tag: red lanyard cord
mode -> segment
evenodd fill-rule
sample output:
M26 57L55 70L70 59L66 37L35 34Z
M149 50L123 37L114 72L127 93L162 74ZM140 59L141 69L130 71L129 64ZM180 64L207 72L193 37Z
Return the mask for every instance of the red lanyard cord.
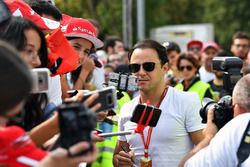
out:
M146 143L145 140L143 131L143 129L140 133L144 146L144 155L147 159L148 155L148 149L150 142L153 128L151 127L149 127L147 137ZM168 88L169 87L166 87L163 92L161 96L160 100L156 106L158 109L167 92ZM154 112L150 112L150 114L146 122L146 126L148 124L152 117L153 113ZM143 117L144 119L144 116L146 112L146 107L143 112L142 116L140 119L139 123L141 123L142 119ZM147 101L147 106L149 103L149 101ZM140 98L140 102L141 104L141 100ZM140 126L140 124L137 125Z

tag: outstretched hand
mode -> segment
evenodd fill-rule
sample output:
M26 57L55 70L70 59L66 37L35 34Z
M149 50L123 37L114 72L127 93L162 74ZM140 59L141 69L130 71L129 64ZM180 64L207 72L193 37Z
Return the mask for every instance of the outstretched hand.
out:
M80 142L70 147L69 150L63 149L64 148L59 148L53 151L39 163L38 167L54 167L58 166L63 167L74 167L78 165L79 163L84 162L90 163L94 161L96 159L98 151L94 143L93 146L93 150L89 152L86 153L86 154L73 157L69 156L69 152L71 156L72 155L75 155L79 153L80 152L87 150L90 146L91 145L87 142Z

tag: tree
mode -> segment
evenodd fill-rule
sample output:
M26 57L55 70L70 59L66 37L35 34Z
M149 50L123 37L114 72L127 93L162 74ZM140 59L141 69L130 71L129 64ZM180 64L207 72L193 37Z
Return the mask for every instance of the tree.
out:
M250 23L248 20L250 17L250 9L249 11L250 1L244 0L239 1L237 0L192 0L145 0L145 7L146 13L145 20L146 36L149 36L149 31L153 28L166 25L172 25L196 23L213 23L215 28L215 36L217 41L225 48L229 48L233 33L240 30L247 32L250 28ZM109 35L115 35L122 38L122 0L56 0L56 4L63 12L75 17L92 18L98 20L101 26L102 38ZM134 39L136 39L136 2L133 0L133 19Z

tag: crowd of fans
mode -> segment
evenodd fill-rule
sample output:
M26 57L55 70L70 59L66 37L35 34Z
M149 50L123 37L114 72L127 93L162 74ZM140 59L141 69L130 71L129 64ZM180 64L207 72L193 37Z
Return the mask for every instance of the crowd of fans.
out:
M224 50L216 41L202 41L195 39L187 43L186 50L182 51L177 42L167 40L162 44L150 39L140 41L132 48L126 48L120 37L109 36L102 42L98 37L101 27L96 20L73 17L62 13L55 5L54 1L44 0L5 0L1 2L0 39L1 96L0 101L0 165L15 166L39 166L44 167L65 166L87 166L98 167L142 165L145 157L150 159L151 166L224 166L235 166L239 163L236 154L249 119L250 105L249 91L250 78L248 74L250 70L250 38L246 32L237 32L232 35L232 42L229 51ZM100 112L96 113L97 123L97 128L103 132L114 132L135 129L137 125L130 120L134 107L139 103L146 103L163 110L157 126L153 128L146 127L141 134L108 137L104 138L97 136L97 130L93 130L91 143L81 141L67 149L59 147L55 148L60 134L59 118L57 110L64 103L82 101L84 94L79 90L99 90L107 86L110 80L111 73L132 74L138 78L138 91L132 91L122 92L122 96L117 101L118 107L111 112ZM219 131L212 121L214 118L213 109L209 109L207 125L201 123L199 112L203 98L210 98L217 102L222 97L231 93L223 87L223 72L214 70L212 66L213 57L239 57L243 63L241 71L244 77L237 83L232 94L233 100L234 119ZM32 77L30 71L39 68L49 68L48 88L47 92L32 93ZM82 103L95 112L102 104L93 105L94 100L99 96L95 93ZM70 90L78 90L78 94L72 97L69 93ZM249 154L246 161L241 166L249 166ZM91 151L84 154L79 153L92 147ZM224 150L226 155L221 155ZM216 157L211 155L216 152Z

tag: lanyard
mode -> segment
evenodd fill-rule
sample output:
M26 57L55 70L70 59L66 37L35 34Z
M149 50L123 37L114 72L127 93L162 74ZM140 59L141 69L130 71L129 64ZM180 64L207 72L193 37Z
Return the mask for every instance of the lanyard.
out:
M142 130L140 134L144 145L144 155L147 159L148 155L148 149L150 142L153 128L151 127L149 127L146 141L145 140L143 131ZM168 85L164 90L160 98L160 100L156 106L158 109L167 92L168 88ZM140 104L141 102L141 97L140 99ZM147 103L149 103L148 100Z

